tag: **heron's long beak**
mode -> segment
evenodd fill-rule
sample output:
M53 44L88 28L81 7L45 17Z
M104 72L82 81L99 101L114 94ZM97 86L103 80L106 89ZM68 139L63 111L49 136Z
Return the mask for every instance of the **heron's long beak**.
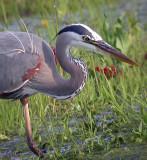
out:
M118 60L122 61L135 66L139 66L139 64L138 64L132 60L122 53L114 48L110 45L104 41L102 40L98 41L93 41L92 44L96 47L97 51L103 54L103 55L107 55L115 58Z

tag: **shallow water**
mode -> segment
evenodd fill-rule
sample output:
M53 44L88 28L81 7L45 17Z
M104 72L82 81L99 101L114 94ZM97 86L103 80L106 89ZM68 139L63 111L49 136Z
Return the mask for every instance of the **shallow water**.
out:
M134 143L122 143L118 148L116 147L113 148L102 156L101 150L98 150L99 146L97 147L99 139L99 135L102 135L102 131L97 131L96 136L95 138L94 136L92 141L96 144L91 152L92 152L92 154L86 152L86 154L80 155L80 159L101 159L110 160L108 159L116 160L120 159L135 160L141 159L142 160L146 160L147 158L147 143L145 142L140 144ZM34 159L38 157L32 153L29 149L26 142L26 138L22 137L14 136L9 140L0 142L0 159L5 160L9 159L13 160L30 159ZM69 128L70 128L75 131L77 131L76 133L76 137L74 137L74 140L79 147L83 146L83 150L86 149L87 151L87 147L91 141L91 138L89 142L88 138L83 145L81 139L78 138L79 134L78 136L79 129L75 127L77 122L78 123L84 121L88 122L87 116L82 118L78 118L75 120L71 119L69 123ZM104 121L100 121L102 120L104 116L108 118L111 113L111 117L113 117L112 113L110 110L106 110L101 113L101 115L94 115L94 120L95 118L97 128L102 128L103 124L104 126ZM76 144L71 140L67 141L65 141L64 144L61 149L60 153L64 156L67 152L72 150L72 147ZM46 144L44 148L40 150L44 153L46 158L47 158L49 154L54 154L55 152L50 144ZM39 130L40 133L39 133L43 140L45 138L45 134L48 135L48 133L45 133L45 129L43 125ZM64 132L63 128L54 127L54 134L58 134L58 135L62 132ZM107 144L109 141L111 144L112 140L111 142L112 136L111 138L109 134L104 136L106 137L102 141ZM116 120L114 119L116 118L111 119L107 118L105 123L111 123ZM126 133L121 133L123 137L125 137L130 134L128 129ZM55 145L55 149L58 150L59 144L62 142L58 141ZM72 155L68 155L68 159L72 159ZM120 134L118 133L114 133L117 138ZM52 131L50 131L50 135L52 136L53 135ZM47 126L49 126L49 122L47 119Z
M147 0L139 0L129 1L125 0L120 2L117 4L117 7L109 6L109 9L108 6L105 6L102 8L104 13L108 16L108 20L110 21L110 24L113 16L113 19L117 19L119 15L120 15L127 11L129 15L129 13L135 13L136 17L136 20L138 20L142 26L147 25ZM29 31L30 32L34 32L36 30L35 26L40 26L41 28L41 22L40 20L44 17L34 16L33 19L31 19L23 17L23 18L21 17L26 25ZM14 21L13 23L9 25L9 30L14 31L19 31L20 29L20 27L17 22ZM78 12L77 15L77 19L80 24L82 20L82 19L80 14ZM66 16L61 20L63 20L62 22L66 24L67 22L67 18ZM89 14L86 10L84 14L85 17L89 17ZM1 24L0 23L0 28L3 28Z

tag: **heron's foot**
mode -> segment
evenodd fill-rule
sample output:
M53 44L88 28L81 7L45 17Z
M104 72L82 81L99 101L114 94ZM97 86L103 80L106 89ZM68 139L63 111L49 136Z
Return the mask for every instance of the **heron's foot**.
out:
M41 158L45 157L44 156L44 155L39 149L36 142L32 139L28 139L28 146L33 153L37 155Z

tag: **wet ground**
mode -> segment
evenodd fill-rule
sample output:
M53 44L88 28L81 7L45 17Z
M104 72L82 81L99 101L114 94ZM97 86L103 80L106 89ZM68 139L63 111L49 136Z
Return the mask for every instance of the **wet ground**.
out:
M65 154L69 151L71 151L75 144L79 146L80 149L81 145L83 147L82 152L84 153L78 155L75 159L85 159L89 160L93 159L106 160L146 160L147 158L147 142L135 143L137 142L125 141L129 138L126 137L131 137L131 127L130 125L130 129L124 129L123 131L119 132L118 131L113 133L114 136L117 137L115 141L112 141L112 136L111 138L109 134L104 133L103 143L107 144L112 142L111 147L112 148L108 151L104 150L106 149L101 149L98 142L100 137L99 136L103 134L101 128L105 125L109 126L110 125L116 122L116 116L114 113L114 119L112 112L109 110L101 112L101 115L94 115L94 118L96 122L96 126L95 127L100 129L96 134L92 141L94 142L93 148L89 154L88 151L88 147L90 142L91 144L91 138L90 140L86 139L82 145L81 135L79 135L79 128L76 128L77 123L85 122L89 122L87 118L76 118L76 120L71 119L69 123L69 128L75 131L76 131L75 136L74 142L71 140L65 141L61 149L61 156L62 154L65 159L72 159L74 154L76 154L74 152L70 154ZM38 157L32 153L29 149L26 142L26 138L25 137L13 136L9 136L10 140L6 140L0 141L0 160L6 160L10 159L12 160L31 159L35 159ZM39 146L41 150L41 151L45 153L45 158L48 159L50 154L54 155L54 151L51 145L46 143L46 145L42 144L45 142L41 142L41 146ZM46 129L42 126L39 130L39 134L42 138L43 139L45 138L45 134L48 135L48 133L44 131L46 130ZM58 134L60 135L64 131L62 127L54 127L54 134ZM57 151L61 142L59 141L58 143L54 144L56 149ZM105 117L109 117L105 120L107 121L101 121L105 115ZM52 137L54 135L53 134L51 130L49 131ZM49 120L47 120L47 126L49 126ZM118 141L118 148L117 145L117 139ZM109 116L111 113L111 119ZM121 132L121 136L119 136L120 134ZM112 130L111 126L110 127Z
M147 143L136 144L132 143L129 144L122 145L118 148L116 148L111 150L102 156L101 154L101 157L98 153L100 152L95 148L92 152L92 156L90 153L88 154L79 155L79 159L85 159L92 160L90 159L109 160L146 160L147 158ZM37 156L35 155L29 150L27 145L26 144L26 139L21 137L20 137L16 136L18 137L14 137L10 140L1 142L0 147L1 148L0 153L0 159L2 160L6 160L10 159L13 160L30 159L37 158ZM73 142L67 142L69 143L65 143L63 147L61 148L61 152L63 153L71 149ZM47 151L51 154L54 154L54 151L52 150ZM45 157L47 158L48 157L48 153L45 153ZM73 159L69 155L67 159ZM96 136L95 141L97 141L97 137Z

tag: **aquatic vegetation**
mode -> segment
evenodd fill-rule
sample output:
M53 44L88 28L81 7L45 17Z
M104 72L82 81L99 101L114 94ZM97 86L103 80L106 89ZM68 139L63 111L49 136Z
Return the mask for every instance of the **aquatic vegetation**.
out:
M34 2L33 0L29 1L25 0L21 6L19 0L12 1L4 0L0 2L0 20L1 18L0 30L2 31L6 29L18 31L26 31L25 27L16 19L16 15L22 18L26 25L28 30L40 36L48 42L51 46L55 46L54 38L58 30L67 24L80 22L87 24L98 32L103 38L106 41L120 50L139 63L141 66L140 68L132 67L128 65L106 57L94 55L88 52L80 49L78 55L76 49L71 50L73 57L84 59L89 74L86 86L83 92L71 101L59 101L43 95L38 95L31 97L30 110L30 114L33 127L33 135L36 135L35 139L40 146L41 150L46 152L47 159L103 159L120 159L147 159L145 154L147 151L147 77L147 61L146 59L147 47L145 42L146 38L146 23L141 25L141 20L137 18L132 6L122 14L123 5L122 3L120 13L118 9L120 7L116 1L112 2L94 0L92 4L92 0L82 1L64 1L60 0L54 1L38 0ZM23 159L30 159L33 155L28 149L26 145L24 120L23 115L23 111L19 102L15 101L8 101L0 100L0 158L6 158L13 157ZM62 71L58 63L57 68L64 77L69 78L68 74ZM133 1L136 8L140 7ZM131 3L127 1L126 4ZM13 20L16 22L13 24ZM40 20L46 20L43 22Z

